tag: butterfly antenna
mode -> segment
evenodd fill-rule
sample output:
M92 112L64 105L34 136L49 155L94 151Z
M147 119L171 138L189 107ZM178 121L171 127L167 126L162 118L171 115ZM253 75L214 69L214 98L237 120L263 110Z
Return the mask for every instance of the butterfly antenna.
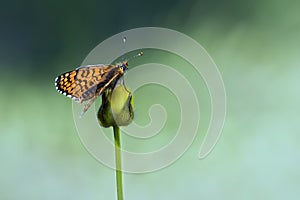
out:
M144 55L144 52L140 51L142 52L140 52L137 54L128 59L128 61L134 58L139 57Z
M126 36L124 36L122 37L123 43L123 48L122 57L122 61L124 61L124 57L126 50L126 40L127 40Z

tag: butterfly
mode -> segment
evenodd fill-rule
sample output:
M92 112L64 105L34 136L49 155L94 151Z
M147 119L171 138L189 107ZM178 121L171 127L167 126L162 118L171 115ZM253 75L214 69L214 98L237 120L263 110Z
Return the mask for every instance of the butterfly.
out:
M113 89L118 81L124 74L128 69L128 61L124 61L116 65L106 65L102 64L82 66L76 69L62 74L55 79L55 86L57 91L62 94L73 99L77 102L81 103L86 102L82 114L84 114L98 97L107 89ZM140 52L137 56L142 56L144 52Z

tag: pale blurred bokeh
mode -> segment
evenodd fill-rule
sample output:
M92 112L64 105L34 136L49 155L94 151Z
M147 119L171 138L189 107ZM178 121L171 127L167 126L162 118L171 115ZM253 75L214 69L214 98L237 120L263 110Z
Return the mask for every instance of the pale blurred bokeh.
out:
M219 68L225 84L227 95L227 118L221 138L211 154L203 160L198 160L197 156L203 136L201 131L189 150L179 160L169 167L154 173L134 175L124 174L124 187L125 199L196 199L260 199L264 200L299 199L300 171L300 128L299 124L300 102L299 84L300 26L299 1L294 0L282 1L201 1L179 1L152 1L148 3L137 1L129 3L124 1L107 3L92 1L78 3L71 1L62 2L58 1L14 1L4 2L0 9L0 66L1 70L0 131L0 199L10 200L21 199L116 199L115 178L114 171L100 164L84 148L76 132L72 116L71 101L56 92L53 83L56 75L79 66L87 54L100 42L112 35L128 29L145 26L161 26L180 31L190 36L204 46ZM197 95L201 96L200 90L205 93L204 102L209 102L205 88L201 86ZM137 120L147 117L140 107ZM147 101L150 97L137 97L135 101ZM204 109L204 122L209 112ZM124 141L126 148L133 148ZM172 125L166 132L172 133Z

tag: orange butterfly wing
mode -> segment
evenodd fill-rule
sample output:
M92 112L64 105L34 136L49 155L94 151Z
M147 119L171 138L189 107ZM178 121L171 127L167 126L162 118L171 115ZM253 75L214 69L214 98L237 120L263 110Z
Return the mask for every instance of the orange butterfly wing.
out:
M107 83L109 78L117 73L117 68L112 65L87 65L89 66L84 66L72 71L64 73L57 77L55 81L55 85L58 92L71 98L78 102L82 103L84 101L91 99L96 95L98 96L97 92Z

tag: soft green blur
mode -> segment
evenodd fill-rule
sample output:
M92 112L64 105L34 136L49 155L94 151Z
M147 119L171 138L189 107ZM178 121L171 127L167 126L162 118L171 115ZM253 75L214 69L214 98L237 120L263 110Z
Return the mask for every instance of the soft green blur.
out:
M113 170L107 168L95 160L80 143L72 117L71 100L55 92L54 82L55 76L79 66L89 51L109 36L128 29L145 26L160 26L177 30L189 35L203 45L218 66L224 80L228 99L227 116L222 136L211 154L203 160L198 160L197 155L209 117L209 98L204 84L201 79L197 96L204 99L201 108L204 125L200 127L199 134L192 146L179 160L169 167L154 173L134 175L124 174L124 197L131 200L140 199L189 199L193 200L206 199L260 199L265 200L298 199L300 195L299 189L300 181L299 167L300 163L299 89L300 61L300 26L299 1L294 0L252 1L183 1L152 1L148 3L141 1L99 2L90 0L81 2L69 1L10 1L3 3L0 9L1 38L0 49L0 90L1 94L0 107L1 112L0 119L0 198L5 200L26 199L36 200L43 199L116 199L115 175ZM143 88L149 92L149 96L140 96L138 90L135 95L135 121L143 125L149 122L147 114L150 105L156 102L150 99L156 94L155 100L162 102L168 112L178 113L178 103L175 98L167 103L164 98L170 92L156 86ZM164 134L150 139L152 143L133 141L123 137L122 145L129 150L146 151L162 146L171 139L178 125L171 122L179 117L174 115L164 129ZM159 52L154 53L150 51L137 61L142 63L149 60L159 60ZM160 62L173 63L179 69L177 58L165 57ZM187 69L186 76L192 75L194 71Z

